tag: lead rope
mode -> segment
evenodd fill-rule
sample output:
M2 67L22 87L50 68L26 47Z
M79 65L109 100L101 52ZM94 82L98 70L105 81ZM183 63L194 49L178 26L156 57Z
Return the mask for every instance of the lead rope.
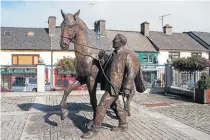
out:
M102 64L101 66L100 60L98 60L99 62L100 67L104 76L106 79L114 89L116 93L116 89L119 93L121 93L123 98L124 108L126 108L125 104L126 104L124 97L125 99L125 94L124 96L123 92L122 92L117 88L119 87L115 87L117 86L109 80L104 71L104 70L106 67L108 64L108 63L110 60L112 56L111 54L107 62L106 63L104 68L103 70ZM77 43L75 44L80 45L94 49L101 50L106 51L104 52L109 51L113 51L111 50L105 50L93 47L89 45L86 45ZM83 53L77 50L74 50L77 52L85 56L88 56L92 58L97 60L98 59L93 57L93 56L86 54Z

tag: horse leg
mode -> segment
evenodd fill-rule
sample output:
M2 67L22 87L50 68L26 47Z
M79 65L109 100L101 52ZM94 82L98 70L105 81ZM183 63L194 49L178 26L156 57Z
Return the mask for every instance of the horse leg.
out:
M61 111L61 117L60 115L62 121L63 120L68 116L68 109L66 103L67 98L71 91L75 89L76 88L81 85L79 81L75 81L73 84L69 85L68 89L65 90L61 101L60 103Z
M88 122L87 126L88 128L89 129L90 129L93 123L93 121L96 115L97 100L96 95L96 87L97 85L96 80L96 76L90 76L89 79L88 89L90 98L90 102L93 110L93 117L92 121Z
M130 95L131 96L128 96L126 100L126 104L124 108L127 113L128 116L131 116L130 103L132 99L135 94L135 90L133 88Z

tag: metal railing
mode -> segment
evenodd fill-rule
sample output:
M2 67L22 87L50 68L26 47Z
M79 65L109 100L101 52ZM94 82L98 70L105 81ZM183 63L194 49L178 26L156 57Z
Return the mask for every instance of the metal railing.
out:
M172 73L173 77L173 81L172 86L183 88L188 90L193 91L195 87L196 88L197 87L197 83L200 78L202 73L206 73L209 74L210 70L209 72L210 68L209 67L207 68L206 69L202 71L188 72L181 72L173 69Z

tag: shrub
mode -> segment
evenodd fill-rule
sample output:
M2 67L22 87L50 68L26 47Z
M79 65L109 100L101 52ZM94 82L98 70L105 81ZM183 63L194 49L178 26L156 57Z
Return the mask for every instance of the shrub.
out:
M174 61L172 65L173 66L175 70L184 71L192 72L197 71L202 71L206 68L207 64L207 60L205 58L198 56L191 56L193 57L183 58L179 58Z
M210 89L210 76L206 73L202 73L200 80L198 82L198 88L204 90Z
M70 72L75 73L75 60L73 58L67 57L64 56L62 59L58 59L56 64L56 68L60 71L72 71Z

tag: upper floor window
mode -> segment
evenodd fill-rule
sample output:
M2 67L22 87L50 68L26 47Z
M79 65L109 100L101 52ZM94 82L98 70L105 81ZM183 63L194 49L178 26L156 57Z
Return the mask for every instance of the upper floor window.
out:
M143 57L143 62L146 63L153 63L153 59L154 59L153 55L144 54Z
M177 59L178 58L180 58L180 52L169 52L169 58L173 61Z
M12 65L29 65L38 64L39 55L35 55L25 54L13 54L12 57Z
M191 56L202 56L202 53L200 52L193 52L192 51Z

